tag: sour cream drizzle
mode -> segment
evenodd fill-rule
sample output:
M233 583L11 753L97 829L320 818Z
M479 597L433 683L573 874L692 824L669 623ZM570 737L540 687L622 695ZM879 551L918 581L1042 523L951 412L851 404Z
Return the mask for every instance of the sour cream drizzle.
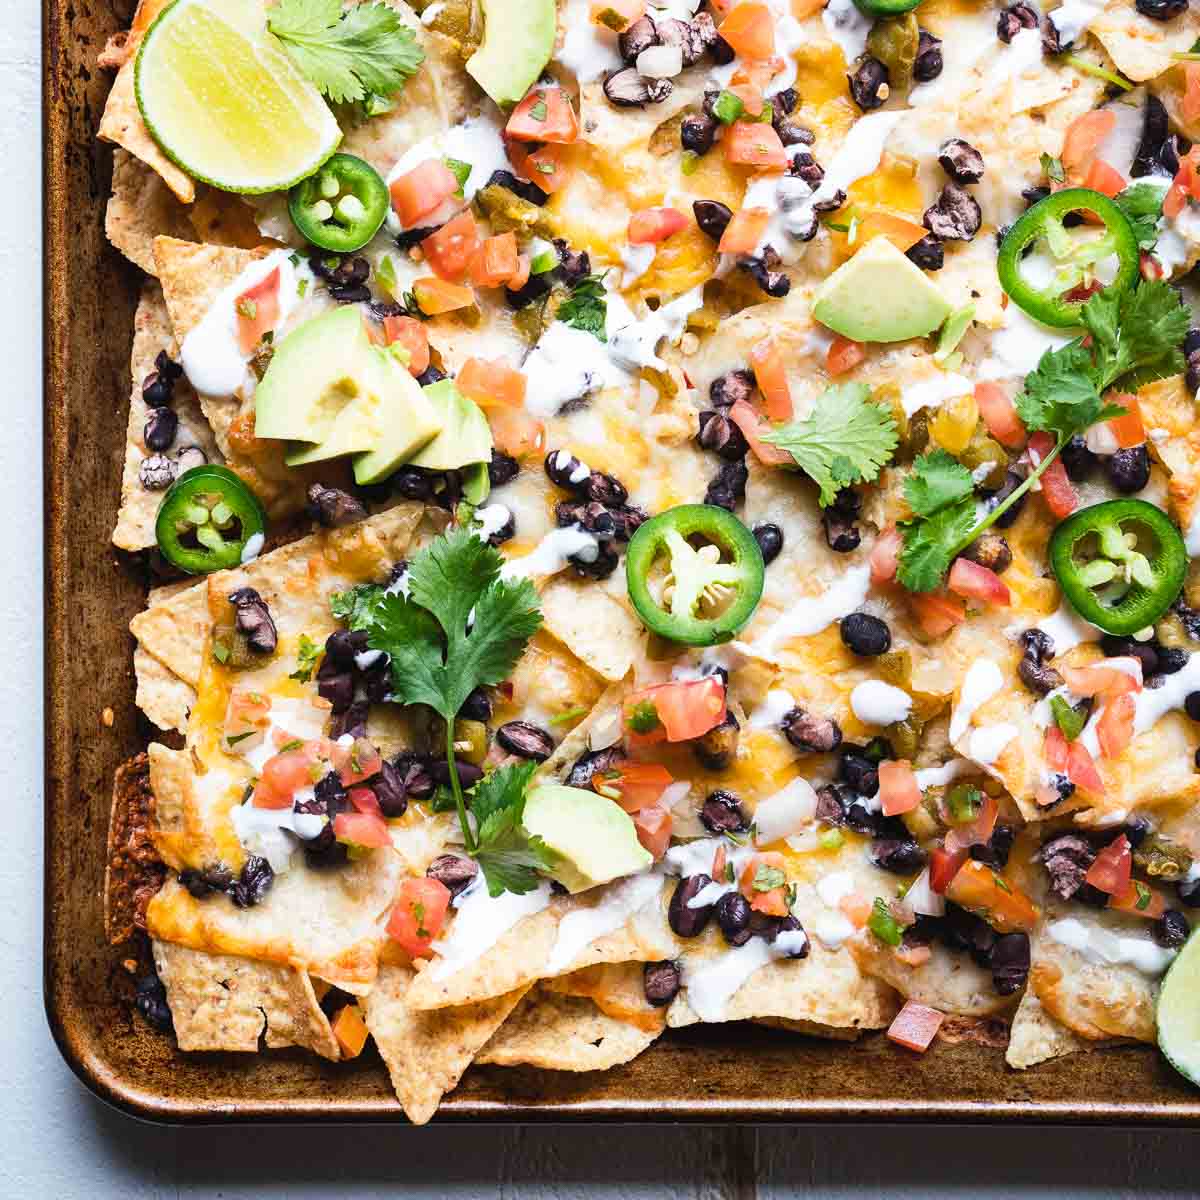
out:
M501 578L508 579L521 577L542 578L554 575L565 569L571 557L576 556L583 562L594 562L599 555L599 543L597 539L577 525L558 528L545 535L530 554L519 558L507 560L501 569Z
M628 920L661 894L663 881L658 873L647 871L610 884L597 904L591 907L572 910L559 923L555 944L546 967L547 974L556 974L568 968L583 950L596 940L621 928Z
M770 627L753 643L734 643L738 649L755 657L769 660L783 643L797 637L810 636L821 632L834 622L859 608L865 600L870 586L870 566L866 563L849 568L825 591L815 596L802 598L782 613Z
M550 884L544 881L534 890L522 895L507 891L494 899L490 895L485 884L477 878L476 882L456 900L457 914L447 934L434 943L431 948L438 956L428 969L436 982L446 979L473 963L494 946L505 933L524 918L544 910L549 904L551 897Z
M1148 938L1120 935L1098 927L1092 927L1074 917L1061 919L1047 924L1047 932L1054 940L1077 951L1094 963L1113 965L1130 965L1140 972L1152 977L1161 976L1174 958L1177 951L1160 947Z
M952 713L949 731L950 744L956 744L966 733L977 710L1004 687L1004 678L999 666L991 659L979 659L972 663L963 681L959 699Z

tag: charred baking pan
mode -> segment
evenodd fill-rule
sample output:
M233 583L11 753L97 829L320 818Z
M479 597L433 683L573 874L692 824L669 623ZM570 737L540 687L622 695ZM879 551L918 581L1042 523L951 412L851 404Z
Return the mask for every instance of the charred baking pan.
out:
M68 1064L93 1092L135 1116L174 1122L404 1120L376 1054L335 1065L299 1052L185 1055L131 1012L132 985L122 950L108 946L103 931L102 894L111 783L115 766L143 748L149 731L136 713L128 621L142 605L145 584L137 565L122 560L109 541L118 501L129 383L127 369L139 273L106 243L103 230L112 154L94 138L110 79L94 62L108 35L129 22L134 0L48 0L44 13L46 443L45 448L46 605L45 994L50 1028ZM752 1026L728 1025L670 1033L634 1062L606 1073L580 1075L474 1067L442 1105L438 1120L537 1121L916 1121L1177 1124L1200 1121L1200 1099L1146 1046L1075 1055L1020 1074L1006 1068L1000 1048L940 1042L923 1058L895 1048L880 1034L849 1046Z

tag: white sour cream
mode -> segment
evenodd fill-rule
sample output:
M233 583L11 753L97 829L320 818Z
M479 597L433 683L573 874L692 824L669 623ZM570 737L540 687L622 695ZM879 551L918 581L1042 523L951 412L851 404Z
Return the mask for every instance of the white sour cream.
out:
M846 870L832 872L819 880L815 885L818 896L825 905L832 909L838 908L840 902L856 890L856 884L853 874Z
M494 946L505 933L524 918L544 910L549 904L551 896L550 884L544 881L535 889L523 895L507 891L495 898L490 897L486 884L479 877L456 901L457 914L447 934L432 944L431 949L440 956L429 968L436 982L450 977L475 961Z
M915 771L916 782L922 791L950 783L964 775L974 773L975 765L963 758L957 758L937 767L923 768Z
M955 745L966 733L977 710L1000 691L1004 685L1004 677L998 665L991 659L978 659L972 664L964 678L959 699L953 710L949 731L949 741Z
M779 727L784 716L796 706L796 702L792 694L783 689L770 689L762 704L752 712L747 722L747 727L754 729Z
M857 718L866 724L887 725L906 720L911 711L913 702L911 696L903 690L880 680L869 680L857 685L852 691L850 701L851 708Z
M597 539L577 525L555 529L545 535L530 554L519 558L507 560L501 570L501 577L507 579L520 577L543 578L557 574L566 568L571 557L576 555L584 562L594 562L599 553L599 543Z
M841 49L847 66L851 66L865 51L867 39L873 24L872 18L863 13L852 0L829 0L822 12L822 23L829 38Z
M239 840L248 853L255 854L267 859L276 874L284 874L290 869L293 853L297 846L296 838L309 839L317 837L326 821L321 815L297 813L294 809L271 809L258 807L248 800L230 810L230 818ZM312 789L305 789L296 795L298 799L311 798Z
M565 404L609 387L619 387L631 383L631 374L613 362L604 344L592 334L555 321L545 332L523 363L522 370L527 380L526 409L535 415L544 418L555 416Z
M838 911L822 912L817 918L813 927L815 936L829 951L837 951L856 931L854 924L842 913Z
M1065 47L1079 38L1088 28L1094 19L1105 10L1104 0L1067 0L1060 7L1049 13L1049 19L1058 31L1061 45Z
M1157 688L1146 688L1134 694L1135 712L1133 729L1134 737L1152 728L1167 712L1183 708L1186 698L1191 692L1200 690L1200 655L1193 654L1180 671L1164 677L1163 683ZM1097 728L1104 711L1103 707L1092 714L1080 738L1094 757L1100 756ZM1109 659L1105 665L1117 666L1129 660Z
M989 354L979 367L979 379L984 380L1010 380L1024 377L1035 369L1045 351L1060 349L1072 339L1072 335L1061 333L1030 318L1013 302L1007 306L1005 327L992 333Z
M1161 976L1174 958L1177 952L1159 946L1148 938L1115 934L1103 928L1089 926L1077 918L1064 918L1048 923L1046 932L1055 940L1081 953L1090 961L1097 964L1128 965L1151 977Z
M967 752L970 759L982 766L992 766L1006 747L1020 732L1015 725L1003 723L982 727L972 730L968 743Z
M494 503L475 510L474 519L476 523L475 532L481 539L486 540L503 529L512 517L511 511L505 504Z
M1102 636L1102 630L1081 618L1069 604L1062 602L1054 613L1038 622L1036 627L1050 637L1054 645L1054 656L1062 655L1081 643L1099 641Z
M759 803L754 813L755 842L759 845L766 845L797 833L811 822L815 815L817 800L816 794L809 782L801 777L796 777L781 790Z
M797 637L810 636L821 632L831 624L859 608L866 599L870 586L870 568L868 562L848 568L828 589L818 595L802 598L782 613L770 627L753 643L735 643L737 649L754 657L770 661L781 645Z
M563 971L594 941L621 928L629 919L662 893L662 877L655 872L643 872L610 885L601 900L594 907L571 910L559 923L555 944L547 964L546 973L552 975Z
M452 159L469 164L472 169L463 186L463 197L468 204L496 170L512 170L502 138L504 122L499 110L487 101L482 112L446 130L419 142L404 153L388 173L387 180L389 184L429 159ZM393 211L389 216L389 222L396 219Z
M949 372L939 373L930 378L917 383L905 386L901 398L903 408L906 415L910 417L922 409L934 409L940 407L946 400L961 396L972 395L974 388L973 383L960 374Z
M568 0L562 19L566 35L562 46L554 59L572 73L581 85L594 81L610 70L619 69L623 64L618 50L616 33L591 22L591 0Z

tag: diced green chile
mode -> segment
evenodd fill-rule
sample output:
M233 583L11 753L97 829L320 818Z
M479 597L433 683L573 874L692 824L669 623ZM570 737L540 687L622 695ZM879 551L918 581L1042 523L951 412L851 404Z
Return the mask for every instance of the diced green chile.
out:
M749 620L761 598L765 572L761 550L749 529L733 514L713 505L693 504L673 508L642 524L630 541L626 557L626 573L629 596L638 615L651 632L676 643L698 646L713 645L730 640ZM666 557L669 573L661 588L662 602L650 591L651 573L659 557ZM703 615L706 606L712 609L712 615Z
M1140 258L1137 238L1125 214L1106 196L1088 188L1071 188L1049 195L1029 208L1011 227L1000 246L997 268L1001 285L1010 298L1031 317L1047 325L1063 328L1080 326L1080 312L1086 297L1072 301L1063 298L1082 280L1086 269L1114 254L1118 260L1117 276L1105 290L1127 291L1139 276ZM1072 275L1045 288L1034 285L1021 272L1022 255L1026 249L1040 239L1046 238L1053 256ZM1089 211L1100 219L1105 230L1099 239L1079 240L1064 228L1062 219L1071 212Z
M1050 563L1065 596L1080 616L1111 635L1129 636L1152 625L1165 613L1182 588L1188 565L1188 552L1177 528L1162 510L1142 500L1130 498L1110 501L1078 510L1056 527L1049 543Z
M315 247L337 253L348 253L362 248L375 236L385 219L390 203L388 185L369 163L353 155L336 153L316 173L293 187L288 196L289 215L300 233Z
M266 523L265 513L256 496L236 474L221 465L202 465L185 472L165 493L156 518L156 537L158 546L166 561L190 575L204 574L239 566L247 542L256 535L265 535Z
M854 0L856 7L865 14L872 17L883 17L902 14L911 11L917 7L919 0Z

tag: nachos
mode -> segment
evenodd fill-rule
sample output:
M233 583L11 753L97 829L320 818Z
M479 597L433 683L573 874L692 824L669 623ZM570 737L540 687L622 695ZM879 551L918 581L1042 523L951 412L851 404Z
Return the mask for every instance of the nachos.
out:
M1197 1077L1191 912L1200 902L1200 580L1200 438L1194 430L1200 344L1191 313L1200 228L1200 18L1185 0L1069 0L1053 8L963 0L360 0L146 0L100 61L116 74L99 132L115 148L107 234L146 275L133 329L128 433L113 544L155 571L144 609L131 620L138 705L162 735L117 773L105 914L112 939L147 938L137 1007L188 1051L301 1047L334 1061L375 1042L408 1118L427 1122L472 1062L576 1073L618 1067L683 1025L746 1021L847 1042L884 1029L902 1055L969 1038L1006 1047L1013 1069L1112 1043L1159 1041L1184 1074Z

